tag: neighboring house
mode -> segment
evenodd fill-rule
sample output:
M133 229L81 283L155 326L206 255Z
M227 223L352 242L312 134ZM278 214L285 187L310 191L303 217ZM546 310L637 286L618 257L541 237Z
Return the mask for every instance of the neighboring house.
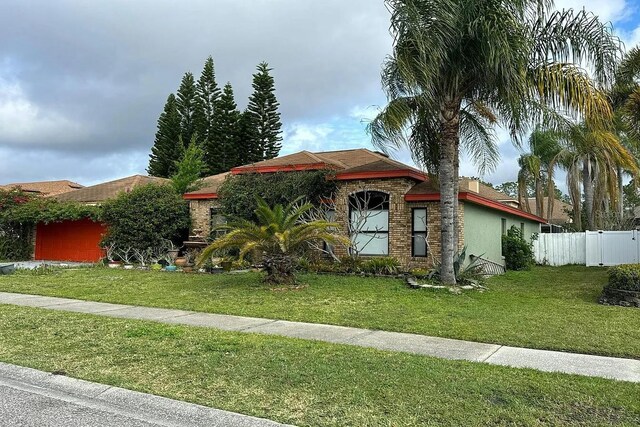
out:
M7 190L15 188L19 188L23 191L30 193L39 194L39 195L51 197L81 189L85 186L68 180L59 180L57 181L27 182L23 183L12 183L4 185L0 185L0 189Z
M103 256L103 251L99 244L106 231L106 225L87 219L71 221L69 220L60 222L46 224L42 223L37 224L35 236L35 260L43 260L89 262L98 262ZM139 186L151 183L166 182L166 179L136 175L83 188L55 196L58 201L73 201L91 205L98 205L109 199L116 197L120 192L128 192Z
M545 214L541 215L548 223L541 226L541 233L554 233L563 232L567 226L571 224L573 221L569 214L572 210L573 206L558 199L554 199L552 217L550 218L546 215L548 208L549 198L544 196L543 203L543 210ZM536 198L528 198L527 202L529 206L529 212L536 213Z
M363 256L391 256L396 258L406 267L432 266L440 257L440 196L437 189L424 172L389 158L383 154L365 149L348 150L313 153L306 151L231 169L231 174L268 173L327 169L334 171L334 178L338 183L338 190L334 197L331 215L351 237L356 250ZM460 181L459 204L459 250L467 245L467 255L474 255L504 265L501 253L501 236L512 226L519 227L528 240L540 230L540 225L547 222L543 219L519 209L517 200L473 180L464 178ZM205 179L205 186L197 191L185 194L185 199L189 200L194 234L207 237L211 229L211 224L223 221L217 209L218 189L229 174L220 174Z

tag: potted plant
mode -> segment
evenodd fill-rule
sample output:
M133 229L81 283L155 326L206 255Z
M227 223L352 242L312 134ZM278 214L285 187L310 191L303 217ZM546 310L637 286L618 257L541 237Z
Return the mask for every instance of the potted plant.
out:
M179 248L176 246L174 244L171 240L167 239L166 241L167 253L168 258L166 258L167 262L168 262L168 266L175 266L175 262L178 256L179 252Z
M134 249L133 252L134 256L139 265L139 268L145 270L149 269L149 268L148 264L151 258L152 254L151 252L152 252L151 248L148 248L144 250Z
M127 247L126 249L122 249L120 252L120 257L124 262L124 269L130 270L134 268L133 261L134 252L133 251L131 247Z
M158 271L162 270L162 266L159 261L163 259L164 251L164 247L160 246L149 249L149 255L150 269Z
M117 245L114 243L110 243L104 247L105 252L108 260L108 267L111 268L117 268L121 267L121 262L117 261L116 260L115 258L118 251Z

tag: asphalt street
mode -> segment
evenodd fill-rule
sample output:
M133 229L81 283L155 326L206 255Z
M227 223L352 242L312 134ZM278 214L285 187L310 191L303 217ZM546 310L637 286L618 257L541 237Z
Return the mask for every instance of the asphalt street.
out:
M7 427L201 427L286 427L272 421L137 392L53 374L0 362L0 427Z

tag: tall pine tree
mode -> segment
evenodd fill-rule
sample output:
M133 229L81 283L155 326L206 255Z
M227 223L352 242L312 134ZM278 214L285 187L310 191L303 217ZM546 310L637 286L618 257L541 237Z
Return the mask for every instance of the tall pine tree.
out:
M237 109L231 84L227 83L224 87L222 94L218 102L216 103L213 124L212 133L206 147L206 157L208 169L210 174L216 174L230 170L233 167L239 165L239 153L238 124L240 120L241 114Z
M257 162L263 160L263 151L258 142L258 138L256 136L256 129L252 115L247 109L240 116L237 127L237 143L239 148L237 161L238 165L242 165Z
M274 79L270 74L271 70L266 62L261 62L257 68L257 73L253 74L253 82L252 84L254 91L249 99L249 103L247 109L251 116L255 131L255 140L252 145L256 145L262 153L262 159L270 159L277 156L281 148L281 125L280 114L278 111L279 104L275 95L275 86Z
M180 134L185 145L188 145L192 139L196 131L196 119L200 114L197 99L196 86L193 74L189 72L187 72L182 79L180 86L177 92L177 106L181 121L180 124ZM199 135L197 141L199 141Z
M177 106L177 101L174 95L170 94L158 121L154 144L151 151L149 165L147 170L150 175L159 177L168 178L176 172L176 167L175 162L181 157L183 150L180 139L181 121Z
M196 87L196 100L198 107L195 112L195 130L201 145L206 147L213 132L214 117L216 110L216 104L220 101L221 91L216 82L213 58L209 56L206 61L202 72Z

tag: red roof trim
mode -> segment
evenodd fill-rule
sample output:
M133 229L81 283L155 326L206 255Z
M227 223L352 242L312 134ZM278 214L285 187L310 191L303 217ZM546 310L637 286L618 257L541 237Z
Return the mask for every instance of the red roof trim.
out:
M270 166L242 166L231 169L231 173L234 175L249 173L265 173L290 172L312 170L333 169L336 167L323 162L318 163L298 164Z
M188 200L192 200L213 199L217 199L219 194L215 193L204 193L190 194L188 193L183 195L183 199Z
M548 223L545 219L513 207L504 204L500 202L483 197L475 193L467 192L459 192L459 200L463 200L515 215L541 223ZM440 201L440 193L431 193L429 194L409 194L405 195L405 201L411 202L432 201Z
M397 169L399 170L379 171L347 172L337 173L335 179L340 180L354 180L367 179L390 178L401 178L405 177L414 179L418 181L425 181L427 177L424 173L409 169Z

